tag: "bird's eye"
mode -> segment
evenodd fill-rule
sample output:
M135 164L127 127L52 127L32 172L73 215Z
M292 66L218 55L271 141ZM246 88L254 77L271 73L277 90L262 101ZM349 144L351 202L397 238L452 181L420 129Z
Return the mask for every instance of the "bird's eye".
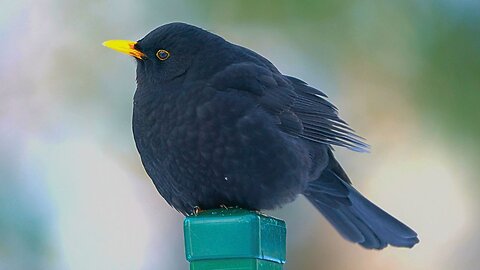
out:
M163 61L169 58L170 54L168 51L162 49L157 51L156 55L159 60Z

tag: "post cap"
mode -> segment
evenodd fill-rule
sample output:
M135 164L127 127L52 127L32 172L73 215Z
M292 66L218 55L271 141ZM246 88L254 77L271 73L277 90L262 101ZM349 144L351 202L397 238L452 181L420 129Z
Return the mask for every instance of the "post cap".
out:
M284 264L286 260L286 225L284 221L255 212L236 208L230 209L217 209L200 212L197 216L191 216L186 218L184 222L185 245L186 257L189 262L201 260L224 259L236 259L240 258L249 259L257 259Z

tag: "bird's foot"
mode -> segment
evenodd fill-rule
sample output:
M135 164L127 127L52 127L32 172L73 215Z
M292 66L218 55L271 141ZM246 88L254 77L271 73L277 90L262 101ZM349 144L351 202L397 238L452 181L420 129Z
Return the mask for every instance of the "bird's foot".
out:
M203 211L199 206L195 206L193 210L193 214L194 216L198 216L199 213Z
M265 215L260 211L262 210L252 210L259 215Z
M219 207L226 210L233 209L240 209L240 207L238 206L228 206L224 204L220 204L222 205L219 205Z

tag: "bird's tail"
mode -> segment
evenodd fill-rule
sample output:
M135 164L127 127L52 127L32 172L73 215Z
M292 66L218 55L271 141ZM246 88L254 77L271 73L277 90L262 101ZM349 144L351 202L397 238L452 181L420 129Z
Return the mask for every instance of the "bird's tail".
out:
M357 243L366 248L371 249L382 249L389 245L400 247L412 247L419 242L416 232L395 218L384 211L364 197L355 189L351 185L346 174L332 155L330 159L330 163L319 179L311 182L304 194L307 198L325 217L345 239Z

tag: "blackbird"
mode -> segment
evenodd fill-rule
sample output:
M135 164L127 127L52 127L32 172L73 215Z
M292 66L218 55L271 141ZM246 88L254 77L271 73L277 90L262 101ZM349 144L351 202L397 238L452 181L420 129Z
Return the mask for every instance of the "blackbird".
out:
M338 116L337 108L326 99L326 95L299 79L282 74L269 60L248 49L229 42L219 36L197 27L182 23L170 23L157 28L138 41L118 40L105 41L104 46L134 56L137 64L136 73L137 88L134 96L133 131L136 145L145 169L163 198L177 210L185 215L193 214L195 208L208 209L224 206L258 210L275 209L303 194L324 216L344 238L370 249L381 249L387 246L412 247L419 241L415 232L362 196L352 185L351 181L334 156L332 146L338 146L361 152L368 151L369 146Z

